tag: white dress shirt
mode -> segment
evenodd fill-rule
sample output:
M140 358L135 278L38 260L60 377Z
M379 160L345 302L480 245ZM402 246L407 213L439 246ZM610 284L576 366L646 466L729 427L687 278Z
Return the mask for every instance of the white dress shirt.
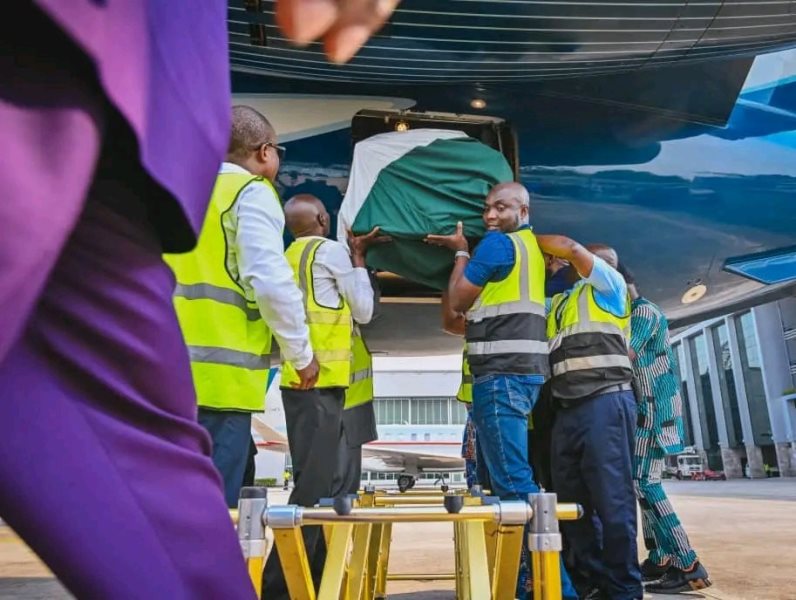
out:
M325 240L316 251L312 269L313 284L317 302L324 307L335 308L340 306L340 297L344 297L350 307L353 319L360 324L367 324L372 318L374 302L373 291L367 269L359 267L354 267L347 248L340 242L316 236L306 236L310 238Z
M277 196L270 186L261 182L253 182L245 187L240 193L232 211L227 214L223 223L227 239L234 240L229 249L230 260L227 266L233 276L239 278L248 297L255 299L263 319L267 323L278 343L284 360L291 362L298 369L303 369L310 363L313 354L309 340L309 332L306 323L302 294L295 282L292 270L284 255L283 231L284 227L284 214ZM246 169L231 163L223 162L219 173L249 173Z

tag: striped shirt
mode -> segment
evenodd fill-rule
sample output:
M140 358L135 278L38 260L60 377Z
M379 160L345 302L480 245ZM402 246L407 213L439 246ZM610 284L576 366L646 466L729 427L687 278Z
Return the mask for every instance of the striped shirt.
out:
M633 363L633 371L640 395L638 404L639 418L637 436L653 438L666 453L676 453L682 451L683 445L682 401L680 395L679 380L675 372L675 364L668 333L668 321L658 306L642 297L632 301L630 346L637 355Z

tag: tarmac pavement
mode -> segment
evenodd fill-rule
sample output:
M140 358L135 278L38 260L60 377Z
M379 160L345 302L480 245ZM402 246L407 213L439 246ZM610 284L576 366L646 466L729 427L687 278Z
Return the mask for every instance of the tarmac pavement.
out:
M694 545L715 584L702 593L688 593L685 597L718 600L793 600L796 596L796 578L792 552L796 544L796 479L770 479L693 482L667 481L666 487ZM6 526L0 525L0 599L29 600L61 600L71 598L30 550ZM450 524L424 524L419 534L418 525L402 524L394 527L390 571L394 573L443 572L453 572L452 532ZM390 582L388 590L390 600L453 600L453 581L414 582L416 581ZM284 503L288 495L280 489L271 490L271 502ZM639 548L643 553L643 543L639 539Z

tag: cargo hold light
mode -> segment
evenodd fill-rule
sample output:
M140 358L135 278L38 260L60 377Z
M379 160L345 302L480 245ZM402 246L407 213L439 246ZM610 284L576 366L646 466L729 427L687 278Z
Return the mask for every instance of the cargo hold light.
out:
M684 304L689 304L695 302L699 300L706 294L707 290L706 284L701 283L699 280L682 295L681 302Z

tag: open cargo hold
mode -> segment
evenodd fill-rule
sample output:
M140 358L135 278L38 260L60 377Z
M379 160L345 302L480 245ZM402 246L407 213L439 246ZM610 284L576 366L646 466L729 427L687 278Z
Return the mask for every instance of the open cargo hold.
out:
M518 149L514 133L505 121L489 117L367 110L357 114L352 123L352 135L355 145L349 184L338 217L338 239L345 239L345 230L351 228L355 234L366 233L376 226L394 238L393 243L375 246L368 253L368 266L438 290L446 287L452 263L452 253L445 249L425 244L422 240L428 233L453 234L457 220L463 222L466 236L476 241L485 233L481 217L484 199L491 187L498 183L515 180Z

